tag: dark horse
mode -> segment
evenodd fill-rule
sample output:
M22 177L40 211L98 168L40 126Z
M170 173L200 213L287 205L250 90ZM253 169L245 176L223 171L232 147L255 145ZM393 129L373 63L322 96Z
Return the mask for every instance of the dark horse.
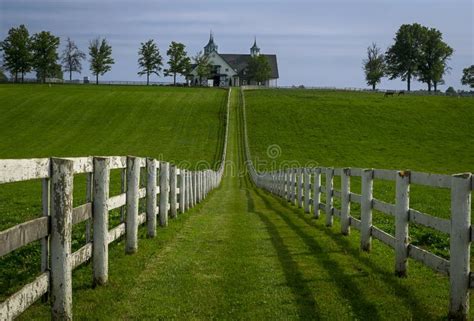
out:
M393 91L387 91L386 93L385 91L384 97L393 96L395 95L395 92Z

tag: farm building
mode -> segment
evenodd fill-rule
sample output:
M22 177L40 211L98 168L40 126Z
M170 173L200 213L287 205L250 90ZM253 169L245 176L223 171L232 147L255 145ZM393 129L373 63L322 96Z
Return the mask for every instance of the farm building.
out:
M209 42L204 48L204 54L208 56L209 62L212 67L212 72L208 79L203 80L203 83L221 87L234 86L254 85L256 84L247 77L247 68L250 58L256 55L264 55L267 59L271 68L270 79L266 81L263 85L269 87L276 87L279 76L276 54L261 54L255 38L254 44L250 49L250 54L224 54L218 52L218 48L211 31ZM194 65L193 69L187 79L194 85L199 84L199 79L196 68Z

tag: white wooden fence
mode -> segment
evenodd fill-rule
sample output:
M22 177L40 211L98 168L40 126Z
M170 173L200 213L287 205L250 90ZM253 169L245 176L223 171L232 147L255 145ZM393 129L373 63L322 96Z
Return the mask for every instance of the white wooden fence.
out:
M471 194L474 189L474 179L471 173L444 175L415 172L378 169L338 168L319 167L315 168L293 168L270 172L257 172L250 156L245 116L245 102L242 91L244 126L244 142L249 172L252 180L257 186L285 199L293 205L303 208L305 213L312 213L315 218L319 218L321 209L326 215L325 225L329 227L333 225L334 216L341 219L341 234L348 235L351 227L360 231L360 248L365 251L370 251L373 237L395 249L395 263L394 270L397 275L403 277L407 275L407 261L409 257L424 264L438 272L449 276L450 290L449 317L458 320L467 320L469 305L469 289L474 287L474 275L470 271L470 247L474 237L474 228L471 224ZM410 208L410 183L451 190L451 215L450 220L433 216ZM446 260L409 242L409 222L425 226L449 235L450 245L450 259ZM373 179L392 181L396 182L396 204L387 203L373 197ZM390 235L372 224L372 213L373 209L395 218L395 235ZM361 194L351 193L351 177L361 177ZM360 220L351 216L351 203L360 204ZM334 176L339 176L341 181L341 190L336 190L333 185ZM340 198L340 208L334 207L334 198ZM321 185L321 176L325 175L325 186ZM321 203L321 194L325 194L326 202Z
M129 156L61 158L21 159L0 160L0 184L40 179L42 180L42 198L43 210L42 217L20 224L0 232L0 257L5 255L35 241L41 240L41 274L32 282L26 285L0 304L0 320L11 320L18 316L43 295L48 294L51 299L51 316L53 320L72 320L72 270L90 259L93 263L93 281L96 286L106 284L108 277L108 245L125 234L125 252L131 254L138 250L138 227L146 222L148 238L156 236L157 216L161 227L168 226L168 217L173 218L200 203L210 191L219 185L223 175L227 146L230 89L228 93L226 125L222 160L218 170L189 171L155 159ZM87 203L73 208L73 179L75 174L87 174L86 193ZM71 254L71 234L73 225L85 221L89 222L86 234L87 244ZM109 197L110 171L115 169L122 169L122 194ZM119 207L122 211L122 222L114 228L109 230L108 223L108 212ZM140 188L140 168L146 168L147 178L145 188ZM139 200L146 198L146 211L139 214ZM91 222L93 231L92 240L89 234Z

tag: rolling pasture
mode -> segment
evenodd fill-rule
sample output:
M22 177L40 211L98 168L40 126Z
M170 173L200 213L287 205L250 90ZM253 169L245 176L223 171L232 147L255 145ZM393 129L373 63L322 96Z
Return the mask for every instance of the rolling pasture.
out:
M92 86L0 85L0 158L27 158L61 156L67 157L97 155L130 155L155 158L173 162L181 167L194 169L199 164L215 169L222 152L222 139L225 117L226 91L213 89L190 89L158 87ZM28 220L41 216L41 180L0 185L0 231ZM12 293L39 272L39 241L0 259L0 301ZM77 175L75 179L74 204L82 204L85 200L85 175ZM72 248L77 249L84 244L84 222L74 227ZM121 170L112 170L110 195L119 195L121 188ZM111 211L110 222L112 228L120 222L120 210Z
M333 229L326 228L321 220L315 220L300 210L252 185L247 176L237 175L228 167L221 185L201 204L188 214L180 215L168 228L159 230L155 239L140 238L139 251L133 256L123 254L123 244L110 248L110 272L108 285L95 288L91 288L91 263L74 271L74 318L81 319L127 320L131 319L256 320L444 320L447 312L448 279L417 262L411 262L408 278L397 278L393 272L393 254L385 245L375 241L371 254L359 251L359 237L356 230L348 237L340 236L337 219ZM227 160L232 161L237 172L245 169L243 146L243 122L238 93L235 89L232 96ZM37 319L48 320L50 313L48 304L36 304L21 316L21 320Z
M370 254L359 250L360 233L354 229L348 237L341 236L338 219L332 228L324 227L324 218L316 220L296 207L254 186L244 173L245 163L242 103L238 90L232 90L227 158L234 166L226 168L222 183L202 204L173 220L167 228L158 230L156 238L147 239L144 229L139 230L139 251L133 255L125 255L122 240L109 247L109 282L104 286L92 287L92 264L83 265L73 272L73 314L75 319L127 320L131 319L256 320L445 320L448 311L449 279L410 258L408 278L397 278L393 272L394 251L375 239ZM391 97L387 99L371 94L301 90L259 90L244 92L251 154L261 171L288 164L292 166L318 165L408 169L439 173L473 171L472 147L473 135L468 129L473 122L472 100L440 97ZM29 97L37 97L31 104L23 105L22 126L6 132L15 142L0 142L11 151L0 157L81 156L92 154L130 154L159 157L176 162L188 161L190 168L203 159L214 165L221 152L224 123L226 92L211 89L123 87L80 87L4 86L0 90L18 89L7 109L1 100L0 107L9 112ZM2 229L30 218L24 213L41 212L39 183L0 185L0 204ZM0 259L1 300L39 271L39 249L33 246ZM442 217L449 215L449 194L445 190L411 186L411 207ZM444 235L410 224L411 242L447 258L449 243ZM20 320L49 320L50 305L38 302L20 316ZM390 202L394 200L394 185L375 180L374 197ZM393 235L393 220L374 210L374 224ZM33 142L50 131L64 143L41 146ZM120 172L111 171L111 195L120 193ZM84 225L74 229L73 249L84 243ZM63 135L52 124L46 133L35 128L46 125L36 120L46 116L48 121L63 127ZM100 127L118 107L120 111L109 128L116 139ZM84 100L94 107L75 113L74 102ZM48 110L47 101L69 101L54 112ZM110 228L119 222L120 212L114 210L110 215ZM84 201L84 188L79 188L74 194L74 202ZM360 182L353 178L350 190L360 194ZM93 121L98 115L102 120L88 126L81 115ZM5 126L16 126L11 115L9 121L1 119ZM350 213L357 218L359 209L354 204ZM42 112L37 114L32 107L39 105ZM75 131L75 135L68 135L68 127ZM47 99L48 89L55 93Z
M251 154L255 163L260 170L277 169L281 166L305 166L346 167L409 170L433 173L450 174L474 171L474 131L472 127L474 120L474 100L470 98L461 98L407 95L384 98L383 94L313 90L256 90L245 92ZM411 208L443 218L450 218L450 190L412 185L410 192ZM442 257L449 258L449 239L444 234L415 224L410 224L410 237L413 244L423 247ZM395 182L374 180L374 197L389 203L395 202ZM374 225L393 235L395 227L393 218L374 210ZM360 194L360 179L353 178L350 189ZM360 219L360 207L356 203L351 210L353 216ZM335 187L340 190L340 177L335 178ZM323 194L322 202L326 202ZM336 206L340 205L337 198Z

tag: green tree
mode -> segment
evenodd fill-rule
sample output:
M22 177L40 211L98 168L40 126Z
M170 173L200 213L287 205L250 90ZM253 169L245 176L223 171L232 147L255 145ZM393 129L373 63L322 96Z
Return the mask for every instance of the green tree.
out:
M211 74L212 70L212 67L209 61L209 59L207 55L202 54L202 52L198 52L194 58L193 59L196 66L196 71L199 78L199 84L202 85L202 83L203 79L207 79Z
M469 88L474 88L474 65L469 66L471 67L467 67L463 69L463 75L461 79L462 86L463 85L465 85L471 87Z
M177 74L182 74L180 75L186 76L190 72L191 66L191 61L186 52L184 44L172 41L167 52L169 58L168 62L169 68L165 70L165 76L173 76L173 82L176 86L176 78Z
M3 53L4 66L14 77L16 83L18 80L18 76L20 73L22 82L24 79L24 74L30 71L32 66L31 63L32 59L29 33L25 25L21 25L17 28L11 28L8 32L8 36L0 44L0 49Z
M96 84L98 84L99 79L99 75L103 75L107 72L111 70L111 65L115 64L114 63L114 59L112 57L112 47L108 44L106 39L97 38L89 42L90 68L91 72L96 76Z
M86 59L86 54L79 49L74 42L68 37L66 41L66 46L63 51L61 58L62 65L64 69L64 71L69 73L69 80L71 81L73 72L81 73L82 67L81 60Z
M442 77L448 69L447 62L453 53L453 49L444 42L442 38L442 33L436 29L433 28L424 30L424 34L422 38L421 49L421 53L417 73L418 79L428 85L428 91L431 91L431 87L434 86L435 93L437 90L437 85L443 81Z
M387 73L391 79L400 78L404 81L407 81L407 90L410 91L411 85L411 79L417 75L422 49L423 38L427 27L420 26L422 25L415 23L410 25L406 24L402 25L397 32L394 39L395 43L387 50L386 55Z
M372 45L367 48L367 58L363 60L363 64L366 80L368 85L372 86L372 89L375 90L377 84L381 82L381 78L385 75L385 60L384 55L381 51L381 49L377 47L376 43L372 43Z
M138 73L138 75L147 75L147 85L149 85L149 78L151 74L155 74L158 76L160 71L162 70L162 57L160 54L158 46L154 42L153 40L150 40L145 43L141 43L141 46L138 53L139 57L138 60L138 64L141 69Z
M259 85L269 79L271 74L271 67L269 63L267 58L263 55L256 55L251 57L248 63L247 70L247 74L249 79L255 81Z
M36 72L38 80L45 82L46 78L55 76L57 69L57 65L58 55L57 50L60 42L59 37L54 36L50 32L46 31L42 31L33 35L31 41L33 67Z

